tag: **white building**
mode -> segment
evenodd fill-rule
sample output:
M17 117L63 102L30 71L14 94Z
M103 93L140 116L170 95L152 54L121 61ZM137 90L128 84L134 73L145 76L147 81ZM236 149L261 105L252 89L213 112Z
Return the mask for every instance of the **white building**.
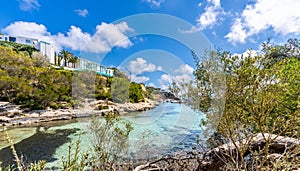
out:
M114 70L112 69L110 69L102 65L85 59L81 58L79 58L78 64L76 66L76 70L81 70L81 71L83 70L94 71L101 75L109 77L113 77L114 73Z
M49 58L51 64L57 65L55 63L55 53L54 46L52 45L48 42L43 41L39 41L38 39L24 37L18 36L13 37L13 36L0 35L0 41L6 41L24 44L34 47L43 55ZM113 70L94 62L92 62L82 58L79 58L79 59L76 65L75 63L75 68L69 68L68 66L64 66L66 69L79 70L83 70L94 71L101 75L111 77L113 77L114 72ZM63 66L63 62L62 60L61 66Z
M54 64L55 62L55 53L54 48L50 43L42 41L39 41L37 48L40 52L42 54L50 59L50 63Z
M0 41L9 41L9 36L4 35L0 35Z
M11 42L19 43L21 44L25 44L36 48L37 50L38 43L38 39L29 38L25 37L18 36L16 37L11 37L10 35L9 40Z
M6 41L13 42L17 43L24 44L34 47L43 55L48 57L51 63L55 63L54 62L55 53L54 48L50 43L43 41L39 41L38 39L30 38L26 37L18 36L13 37L13 36L0 35L0 41Z

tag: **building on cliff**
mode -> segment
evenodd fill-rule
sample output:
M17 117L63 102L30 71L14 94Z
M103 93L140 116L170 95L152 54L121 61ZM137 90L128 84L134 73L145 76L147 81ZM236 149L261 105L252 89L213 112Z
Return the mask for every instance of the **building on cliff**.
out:
M9 36L1 34L0 35L0 41L14 42L16 43L28 45L34 47L43 55L49 58L50 63L54 65L58 65L56 63L56 57L54 48L54 44L48 43L50 42L43 41L37 40L39 39L25 37L19 36ZM90 61L83 58L79 58L76 64L72 66L66 65L68 66L63 65L65 62L60 63L62 64L62 65L57 67L63 67L68 70L78 70L82 71L83 70L94 71L101 75L109 77L113 77L114 72L115 71L111 69L99 64L95 62Z

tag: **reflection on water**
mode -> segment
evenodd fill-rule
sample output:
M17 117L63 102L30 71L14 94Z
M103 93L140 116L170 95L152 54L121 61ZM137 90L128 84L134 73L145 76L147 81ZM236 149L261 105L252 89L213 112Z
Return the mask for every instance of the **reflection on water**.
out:
M198 125L203 115L196 113L192 110L184 105L167 103L163 103L156 108L152 110L144 112L136 112L123 116L124 119L131 122L134 129L131 133L129 139L131 157L137 158L140 157L155 157L168 154L168 153L183 149L192 147L197 141L196 136L202 133ZM82 141L81 145L82 151L90 150L92 146L91 142L92 138L88 127L90 123L90 118L84 118L68 121L61 121L38 124L26 127L14 128L8 130L9 135L15 144L15 147L19 154L23 154L28 161L45 160L49 162L48 167L51 167L60 165L62 156L66 156L68 149L69 142L77 140L79 132L85 132L81 137ZM0 160L4 163L11 163L13 160L11 152L6 141L4 132L0 132ZM150 155L145 156L145 152ZM157 156L151 156L150 154L154 154Z
M11 139L12 139L14 143L17 143L24 139L25 139L35 134L38 127L40 131L43 130L47 130L52 127L58 127L72 123L75 123L79 121L76 119L73 120L65 120L52 122L34 123L33 124L24 126L24 125L16 127L9 127L6 131ZM6 135L5 131L1 130L0 133L0 150L5 147L9 146L6 139L7 138Z
M29 137L22 140L14 145L19 157L20 156L23 155L26 161L30 162L33 161L44 160L50 162L57 160L58 159L52 157L58 147L64 144L69 141L70 141L69 135L76 133L79 129L72 129L56 130L52 132L42 131L41 132L40 127L37 127L36 130L35 134ZM10 147L6 147L0 150L0 161L4 162L3 163L3 166L11 164L13 164L14 158L11 150Z

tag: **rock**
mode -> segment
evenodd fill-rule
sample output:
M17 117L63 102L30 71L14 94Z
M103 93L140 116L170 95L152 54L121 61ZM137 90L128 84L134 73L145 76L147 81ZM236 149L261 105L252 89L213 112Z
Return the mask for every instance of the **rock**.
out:
M88 117L95 115L101 115L103 116L109 112L113 112L119 114L123 114L129 112L140 111L144 111L152 109L160 103L158 103L150 100L146 100L146 102L135 103L131 103L119 104L109 101L97 100L90 99L85 101L82 108L74 109L69 108L65 107L64 109L53 110L49 108L46 110L32 110L26 109L20 110L20 106L12 104L8 102L0 102L0 124L7 126L15 125L19 125L19 124L23 125L32 123L45 122L60 120L67 120L75 118ZM99 105L108 106L104 108L106 109L98 110L94 109Z

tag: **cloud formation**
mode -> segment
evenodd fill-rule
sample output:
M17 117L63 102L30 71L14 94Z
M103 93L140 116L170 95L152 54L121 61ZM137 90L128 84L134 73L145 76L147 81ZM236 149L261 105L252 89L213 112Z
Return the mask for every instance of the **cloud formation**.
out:
M130 81L131 80L133 82L139 83L143 83L149 81L150 79L150 78L145 76L141 76L131 75Z
M161 75L161 76L158 82L159 82L161 88L166 90L171 83L174 82L178 83L178 84L182 83L186 83L192 80L193 80L193 76L194 68L186 64L181 64L178 69L174 71L175 72L171 75L172 74L165 74Z
M39 4L38 0L19 0L19 6L21 10L25 11L38 10L40 8L40 4Z
M50 32L48 32L46 27L42 24L38 24L33 22L28 22L19 21L12 23L3 29L2 28L2 32L10 36L21 36L39 39L45 41L47 41L53 43L54 41L54 40Z
M208 6L207 7L206 5L205 10L196 21L197 21L198 27L202 30L211 27L217 23L219 21L218 18L221 14L224 14L224 12L221 6L220 0L207 0L208 3L212 5Z
M125 33L135 31L131 28L130 28L126 22L122 22L117 24L112 24L102 23L96 26L96 32L92 35L86 32L82 32L81 28L75 26L71 26L69 30L66 34L62 33L58 33L54 35L47 31L47 28L43 24L39 24L32 22L27 22L19 21L11 24L3 29L1 30L6 34L12 36L22 36L27 37L34 38L56 44L55 45L56 52L63 48L69 48L73 50L77 50L94 53L105 53L110 51L114 46L118 47L127 48L133 45L133 44L126 35Z
M199 32L199 28L198 28L194 26L193 25L190 29L186 30L178 29L178 33L179 32L183 34L192 34L198 32Z
M151 7L157 7L155 8L160 7L161 4L164 3L165 0L143 0L143 1L148 3L148 5L149 3Z
M154 64L150 63L144 59L142 58L136 58L136 59L129 62L127 67L120 67L121 70L125 69L129 74L130 80L134 82L140 83L144 83L150 80L150 78L146 76L140 76L145 72L150 72L161 71L163 70L162 66L157 66Z
M76 9L75 11L79 16L86 17L88 14L88 10L86 9Z
M128 67L128 72L130 72L130 73L135 75L140 74L144 72L148 72L161 71L162 69L162 67L161 66L157 66L151 63L148 63L145 59L141 58L136 58L136 60L130 61Z
M174 72L178 73L183 74L188 74L189 75L193 74L194 70L194 68L186 64L181 64L183 65L180 65L179 69Z
M265 0L255 0L253 5L247 5L243 11L239 16L234 19L234 22L229 33L224 37L230 42L234 44L237 43L245 43L246 39L254 35L258 35L260 33L269 29L275 32L275 34L287 35L290 34L300 34L300 15L299 11L300 7L300 1L290 0L284 0L286 1L278 0L271 0L273 1Z

